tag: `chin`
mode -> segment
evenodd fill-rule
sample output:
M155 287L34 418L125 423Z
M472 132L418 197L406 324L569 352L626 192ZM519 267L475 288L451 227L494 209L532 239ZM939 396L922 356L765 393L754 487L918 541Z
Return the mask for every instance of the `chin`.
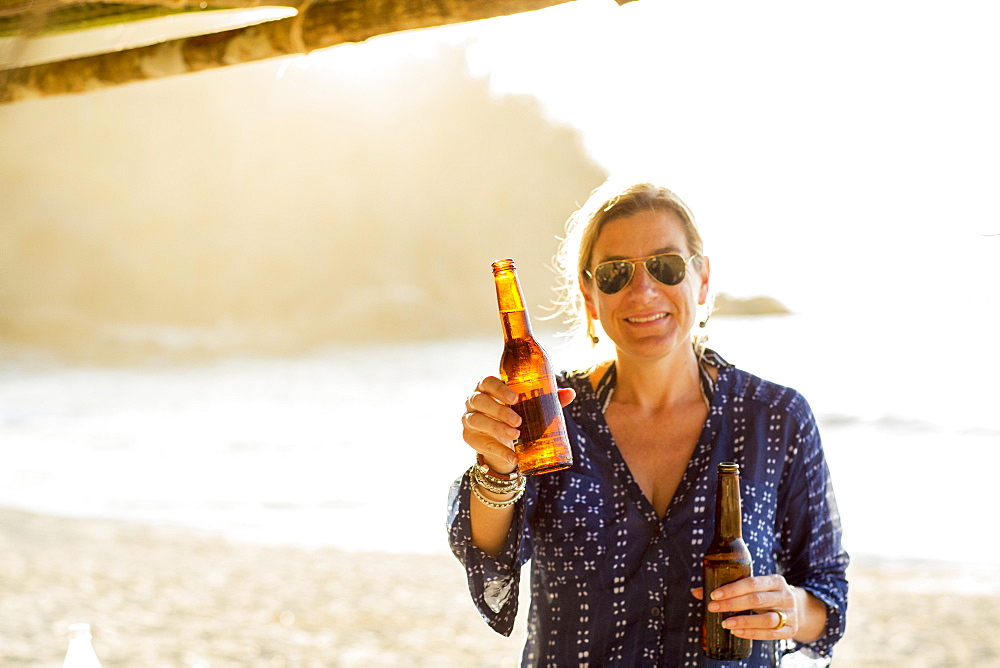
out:
M620 351L631 356L659 359L684 346L690 347L691 341L691 328L680 328L676 320L671 319L660 327L643 330L639 328L632 329L627 326L622 327L613 332L604 331Z
M617 344L617 348L622 352L631 356L649 359L660 359L669 355L680 347L680 342L672 337L668 339L645 337L643 339L627 341L624 345Z

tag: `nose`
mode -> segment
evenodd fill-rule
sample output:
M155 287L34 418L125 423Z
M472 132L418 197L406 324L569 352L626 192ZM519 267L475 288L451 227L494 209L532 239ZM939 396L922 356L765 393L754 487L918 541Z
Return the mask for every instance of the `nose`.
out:
M633 276L628 287L633 290L639 292L646 292L655 290L657 285L661 285L649 273L644 262L636 262Z

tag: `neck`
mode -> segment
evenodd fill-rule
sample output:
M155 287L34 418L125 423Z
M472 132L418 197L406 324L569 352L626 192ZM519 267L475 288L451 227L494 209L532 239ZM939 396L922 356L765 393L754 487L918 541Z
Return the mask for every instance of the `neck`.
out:
M619 354L616 359L617 381L613 401L651 410L666 408L693 401L704 402L698 362L692 346L685 346L665 357L655 361L633 358Z

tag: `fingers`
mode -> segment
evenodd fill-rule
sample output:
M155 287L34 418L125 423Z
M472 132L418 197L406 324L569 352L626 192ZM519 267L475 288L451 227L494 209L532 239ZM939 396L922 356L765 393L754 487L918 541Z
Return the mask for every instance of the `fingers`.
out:
M757 640L770 640L793 637L798 629L793 613L780 610L772 610L751 615L742 615L731 617L723 621L723 626L731 630L734 635L745 638Z
M508 404L517 401L517 395L506 386L499 378L487 377L477 385L476 389L467 399L465 403L466 412L462 415L463 431L463 438L470 447L483 454L491 464L503 463L504 467L496 466L497 470L516 466L516 456L513 451L513 442L519 435L520 416L512 410Z
M711 602L709 606L709 611L735 611L793 607L796 603L791 589L782 575L769 575L743 578L718 588L710 593Z
M481 413L497 421L503 422L514 428L520 426L521 418L509 406L517 401L517 394L499 379L495 377L487 377L478 384L476 389L465 401L466 415L477 413Z
M558 396L561 406L565 408L567 406L574 400L576 396L576 392L571 388L560 388L558 391Z
M797 629L796 602L790 586L780 574L746 578L730 583L711 592L708 610L712 612L746 612L754 614L743 614L731 617L724 621L723 625L733 631L734 635L752 639L792 638Z
M471 415L467 414L463 419L463 440L477 452L482 454L491 468L500 473L508 473L517 467L517 458L514 451L513 438L497 435L495 429L488 427L481 430L469 425L481 422L481 414ZM518 434L515 428L512 433Z
M482 380L465 402L465 412L462 417L463 427L463 438L466 443L493 463L504 462L509 466L516 466L516 456L513 451L514 443L520 434L521 417L509 406L517 402L519 396L498 378L491 376ZM576 398L576 392L571 388L562 388L557 391L560 403L564 408Z

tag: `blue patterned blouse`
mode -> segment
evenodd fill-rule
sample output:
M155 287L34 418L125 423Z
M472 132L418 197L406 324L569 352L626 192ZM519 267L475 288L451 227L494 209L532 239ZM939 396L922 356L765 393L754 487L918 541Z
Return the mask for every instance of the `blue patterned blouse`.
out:
M825 635L803 648L814 657L827 658L844 630L848 588L845 573L849 558L841 545L841 527L818 431L809 405L799 393L736 369L708 350L707 358L720 370L710 393L710 411L692 458L664 517L659 517L631 475L604 421L603 408L613 388L613 366L595 392L586 373L563 374L559 384L576 389L577 399L565 409L574 458L573 468L529 478L526 494L517 505L514 522L503 551L496 561L471 543L469 517L470 485L468 473L452 486L449 519L451 551L465 564L472 599L492 629L510 635L517 611L521 565L531 559L531 605L522 665L683 666L776 665L783 654L800 648L795 643L756 641L749 663L708 661L700 650L701 604L689 591L701 585L701 558L713 534L716 464L731 460L740 464L744 538L752 552L755 574L782 573L790 584L805 587L828 606Z

